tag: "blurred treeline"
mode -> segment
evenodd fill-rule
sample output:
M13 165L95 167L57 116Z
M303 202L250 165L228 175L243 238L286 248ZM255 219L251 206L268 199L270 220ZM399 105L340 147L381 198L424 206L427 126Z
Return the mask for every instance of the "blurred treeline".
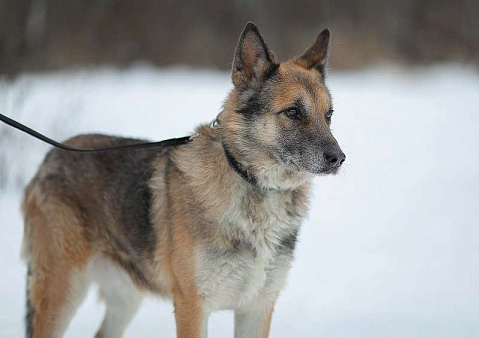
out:
M235 45L240 32L247 21L254 21L260 28L267 41L279 58L284 59L303 51L323 28L330 27L333 35L333 49L332 66L338 68L355 68L383 61L407 63L425 63L447 61L477 63L479 56L479 0L400 0L396 1L374 0L303 0L237 0L233 1L217 0L204 1L189 0L0 0L0 73L15 74L27 70L40 70L89 65L108 64L125 65L138 60L145 60L158 65L187 64L194 66L226 68L230 65Z

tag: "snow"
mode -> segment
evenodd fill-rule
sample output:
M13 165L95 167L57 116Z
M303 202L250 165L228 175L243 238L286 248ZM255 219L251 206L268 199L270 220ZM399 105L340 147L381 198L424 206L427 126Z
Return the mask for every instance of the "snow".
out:
M479 337L479 206L477 194L479 187L479 157L474 155L479 143L479 75L473 68L456 65L404 69L388 65L352 72L331 72L328 82L335 104L333 131L347 156L344 170L337 177L316 178L310 216L302 228L294 265L290 273L287 286L278 301L273 319L271 337L409 337ZM157 69L144 64L127 69L101 68L39 74L26 74L13 81L0 79L0 111L58 140L80 133L97 132L148 138L156 140L187 135L201 122L209 122L215 117L227 92L231 88L229 74L222 72L182 68ZM22 222L19 210L22 187L32 175L49 147L3 125L0 129L0 264L2 271L0 282L0 337L19 337L23 335L25 268L19 257L22 233ZM152 297L147 299L127 331L126 337L175 337L173 305ZM99 325L104 310L93 287L70 326L66 337L92 337ZM233 318L229 311L212 314L209 323L209 337L233 337Z

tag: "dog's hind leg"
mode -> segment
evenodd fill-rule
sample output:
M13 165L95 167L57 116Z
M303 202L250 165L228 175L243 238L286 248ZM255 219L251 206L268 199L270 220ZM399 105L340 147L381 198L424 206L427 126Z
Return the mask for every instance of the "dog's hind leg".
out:
M47 271L39 271L34 267L28 279L27 294L27 310L26 321L27 337L37 338L42 337L62 337L67 327L77 308L85 297L88 286L88 279L85 270L63 266L59 266Z
M98 332L95 338L113 338L122 337L124 331L129 323L133 318L141 303L142 297L142 293L134 284L130 277L124 270L105 258L99 258L93 265L93 278L100 286L100 297L106 302L106 310L104 319Z
M71 209L60 203L56 203L51 200L45 204L40 204L34 193L29 193L24 204L25 226L23 255L28 264L27 289L26 337L40 338L61 337L64 333L77 308L83 300L89 285L87 267L90 251L88 244L85 240L77 219Z

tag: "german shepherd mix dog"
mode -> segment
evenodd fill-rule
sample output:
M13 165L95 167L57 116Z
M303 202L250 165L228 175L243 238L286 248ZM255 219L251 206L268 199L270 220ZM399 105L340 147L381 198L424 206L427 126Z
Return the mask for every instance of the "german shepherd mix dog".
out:
M106 314L96 337L120 337L139 306L143 295L150 292L170 299L174 302L177 336L183 338L206 337L208 316L212 311L226 309L235 310L235 338L267 337L275 302L284 284L292 261L298 230L307 213L309 189L313 176L337 173L346 158L330 130L332 107L330 95L325 85L325 69L328 53L330 33L325 29L303 56L278 64L254 24L248 23L242 33L235 53L232 72L233 87L214 125L200 125L190 142L161 150L147 149L81 155L56 149L49 152L36 175L26 189L23 205L25 227L23 251L28 267L26 332L28 337L61 337L92 281L97 282L106 305ZM81 135L68 140L67 145L93 148L133 144L140 140L100 135Z

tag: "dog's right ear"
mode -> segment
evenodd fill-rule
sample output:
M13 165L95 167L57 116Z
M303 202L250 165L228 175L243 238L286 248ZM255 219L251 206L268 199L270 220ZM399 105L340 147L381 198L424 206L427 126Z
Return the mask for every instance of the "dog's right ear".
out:
M269 49L255 24L248 22L243 31L237 46L234 58L232 72L232 79L233 83L238 89L257 88L261 83L267 73L271 71L274 67L278 67L274 60L274 56Z

